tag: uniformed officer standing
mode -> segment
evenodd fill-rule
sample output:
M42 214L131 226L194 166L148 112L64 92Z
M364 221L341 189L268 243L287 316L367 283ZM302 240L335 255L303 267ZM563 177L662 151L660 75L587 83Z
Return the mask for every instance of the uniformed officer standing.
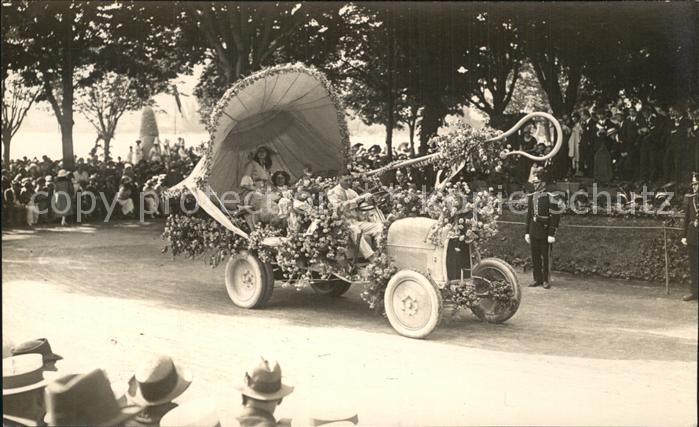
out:
M557 204L552 194L545 191L546 185L543 169L539 168L533 174L534 193L528 195L528 207L526 223L525 240L531 247L534 281L529 287L543 286L546 290L550 288L549 263L551 244L555 243L555 233L560 221L561 206Z
M686 196L684 224L684 236L681 241L683 245L688 246L689 251L690 273L691 278L690 289L690 293L682 298L685 301L697 300L699 293L698 289L699 251L699 235L699 180L695 171L693 175L691 183L692 187L692 193Z

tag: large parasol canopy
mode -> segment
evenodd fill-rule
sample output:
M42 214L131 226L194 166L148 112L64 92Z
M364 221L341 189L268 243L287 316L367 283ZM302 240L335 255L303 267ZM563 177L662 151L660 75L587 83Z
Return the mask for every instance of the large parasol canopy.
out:
M207 129L210 135L203 158L187 179L170 190L176 190L186 187L193 193L202 207L217 220L225 217L215 204L202 200L204 192L210 190L219 196L229 191L238 191L246 166L256 151L263 146L270 150L272 162L271 173L281 170L286 171L294 181L301 177L305 166L310 166L316 174L337 172L344 167L349 147L349 140L344 109L326 77L321 72L300 64L287 64L266 69L253 74L233 85L224 95L213 110ZM229 221L220 221L230 229Z

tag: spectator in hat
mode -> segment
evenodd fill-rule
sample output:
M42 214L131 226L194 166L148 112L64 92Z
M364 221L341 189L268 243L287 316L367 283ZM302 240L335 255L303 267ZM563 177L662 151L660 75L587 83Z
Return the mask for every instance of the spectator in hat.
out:
M46 223L49 221L50 205L50 192L48 183L52 185L52 179L47 183L47 178L40 178L37 180L36 191L34 198L35 204L38 211L38 223Z
M88 182L89 178L89 174L84 165L85 164L78 164L75 171L73 175L74 184L76 193L79 190L84 189Z
M684 235L680 242L689 249L690 274L690 284L689 289L690 293L684 296L682 300L687 301L697 300L699 293L699 191L699 178L695 172L692 177L691 184L692 192L685 197L685 213L683 227Z
M33 340L27 341L15 346L13 346L11 352L13 356L16 356L28 354L38 354L42 356L43 366L43 371L57 371L56 366L56 362L63 359L60 355L54 353L49 342L45 337Z
M596 135L596 123L587 109L583 109L580 111L582 132L580 144L580 159L581 157L583 175L587 177L591 176L594 162L594 142Z
M276 426L284 423L284 419L278 423L274 416L275 409L282 403L284 397L293 392L293 387L282 383L282 370L276 361L268 361L263 358L257 366L245 373L243 384L236 388L241 392L243 409L241 413L237 418L241 427L260 426Z
M129 380L125 398L128 403L137 405L143 408L134 419L131 425L136 426L158 426L162 417L178 405L172 401L185 392L192 382L192 373L186 368L173 362L171 357L164 355L155 355L138 366L134 374Z
M568 156L570 160L572 170L576 176L580 176L582 172L580 167L581 159L580 147L583 130L581 124L581 118L579 113L575 112L571 116L572 126L570 136L568 142Z
M31 178L27 177L22 179L22 187L19 198L20 202L24 205L25 209L27 226L31 227L38 222L39 213L34 200L35 190Z
M597 118L596 125L596 130L593 148L594 152L593 175L595 181L603 183L609 182L613 179L612 158L609 149L611 144L609 137L610 133L614 131L614 125L606 117L608 112L603 109L600 109L595 112Z
M639 160L638 132L637 113L636 109L632 107L626 111L626 114L620 113L618 117L619 123L619 130L617 137L620 149L620 161L617 169L621 179L626 180L632 180L635 172L635 165L637 165Z
M652 130L651 135L655 141L654 150L654 156L656 159L656 167L654 173L655 179L663 179L663 161L666 152L670 147L670 141L672 133L673 123L669 114L669 110L663 105L655 105L654 107L656 114L655 126Z
M3 426L28 426L41 425L45 411L43 404L43 395L46 382L42 375L43 367L42 355L36 354L26 354L17 356L11 356L3 359L3 378L2 382L3 392Z
M670 135L668 139L668 145L664 156L663 163L664 177L666 181L673 181L677 183L681 182L682 168L682 160L689 152L687 143L691 124L690 120L687 118L683 109L674 106L670 111Z
M123 176L121 179L121 184L118 191L117 196L117 202L120 207L120 212L122 217L128 217L133 214L135 209L133 200L131 196L133 191L131 183L133 182L129 176Z
M52 207L55 217L61 218L61 225L63 226L67 225L67 218L72 214L74 197L73 186L66 170L60 169L54 183L54 190L52 202Z
M45 418L49 426L112 426L122 424L136 416L142 408L136 405L120 405L115 396L105 372L99 368L85 374L70 374L57 377L47 384L45 389L46 409L47 414Z

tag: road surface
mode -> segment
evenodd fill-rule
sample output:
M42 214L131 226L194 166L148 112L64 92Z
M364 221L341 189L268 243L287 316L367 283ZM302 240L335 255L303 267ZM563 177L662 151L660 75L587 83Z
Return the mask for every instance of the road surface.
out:
M202 261L174 260L160 253L162 222L109 224L3 232L2 275L3 337L16 341L47 336L55 350L66 359L58 364L61 370L83 371L103 366L117 387L126 381L141 358L155 352L165 352L192 369L196 378L179 402L206 396L216 399L224 417L236 412L240 399L234 387L241 382L245 369L259 360L259 355L279 359L286 378L297 388L281 405L276 415L290 417L299 426L307 416L328 411L355 410L364 425L696 425L697 355L697 304L680 302L681 289L666 297L663 289L597 279L584 279L554 274L554 287L550 290L523 287L523 299L518 313L504 325L483 324L468 312L446 320L427 340L412 340L396 335L386 320L368 309L359 296L359 287L338 299L326 299L306 290L276 288L269 307L263 310L240 310L230 303L223 282L223 266L213 270ZM530 278L520 273L523 286Z

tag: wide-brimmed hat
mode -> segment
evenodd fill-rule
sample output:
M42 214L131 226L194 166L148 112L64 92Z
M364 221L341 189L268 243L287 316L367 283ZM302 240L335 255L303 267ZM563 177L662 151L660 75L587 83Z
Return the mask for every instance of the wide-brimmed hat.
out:
M221 422L218 413L218 409L214 401L207 399L200 399L185 403L176 407L165 414L161 419L159 425L162 427L221 427Z
M12 356L3 359L3 377L2 381L3 395L12 395L29 391L44 387L47 383L42 374L44 364L41 355L37 354L24 354L26 355Z
M53 352L49 342L45 337L33 340L27 341L13 347L12 350L12 355L17 356L27 354L38 354L42 356L43 362L44 364L64 359L63 357Z
M46 387L45 394L46 412L45 420L50 426L73 425L111 426L125 421L134 417L142 408L137 405L132 405L123 407L119 405L105 372L99 368L85 374L70 374L57 377L50 381Z
M164 355L157 355L141 364L129 381L129 388L126 394L128 401L143 406L154 406L163 404L171 401L182 394L189 386L192 380L192 373L187 369L174 363L171 357Z
M66 177L67 175L67 171L64 169L60 169L57 174L57 177Z
M292 393L294 389L293 387L282 383L282 376L281 369L277 361L268 361L262 358L261 362L252 370L245 373L243 384L235 388L244 395L256 399L266 401L278 400Z

